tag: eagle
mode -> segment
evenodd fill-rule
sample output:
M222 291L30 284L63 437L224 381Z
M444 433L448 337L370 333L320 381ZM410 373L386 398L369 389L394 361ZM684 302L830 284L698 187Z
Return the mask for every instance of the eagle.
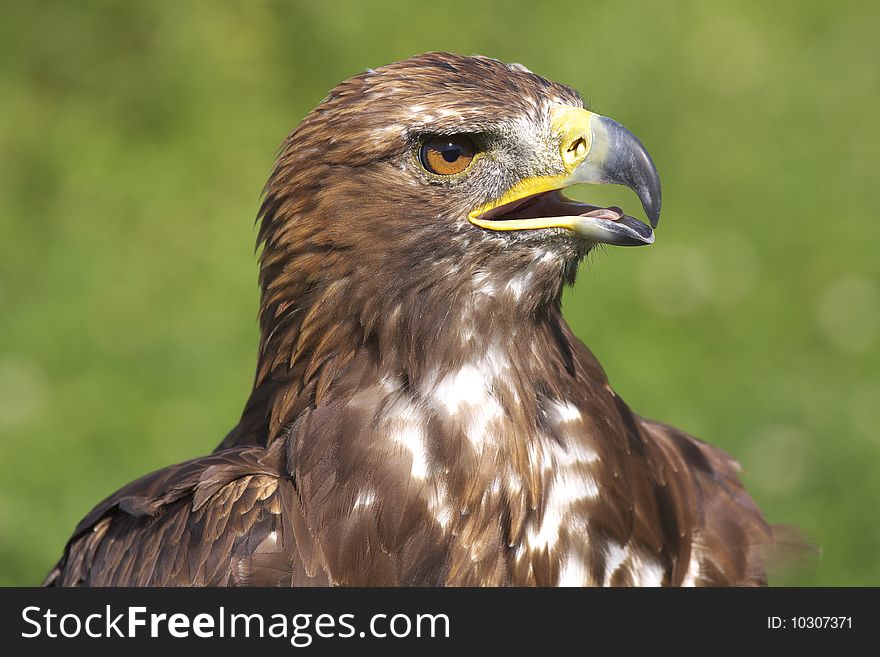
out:
M146 474L102 501L80 522L44 584L54 586L703 586L766 585L766 553L775 533L741 483L738 464L723 451L670 426L640 417L617 395L596 358L574 334L562 315L561 298L587 254L598 245L651 245L661 210L659 175L644 145L621 124L588 110L576 90L488 57L427 53L356 75L340 84L285 138L266 186L258 215L260 336L254 386L238 423L212 454ZM614 207L598 207L567 198L562 190L577 184L625 184L640 198L647 224Z

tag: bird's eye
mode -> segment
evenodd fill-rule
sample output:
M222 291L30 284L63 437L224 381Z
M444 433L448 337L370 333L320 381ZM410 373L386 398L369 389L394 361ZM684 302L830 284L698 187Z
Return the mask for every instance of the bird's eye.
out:
M469 166L475 155L475 146L469 137L462 135L454 136L438 136L430 138L422 145L420 152L420 160L423 167L429 172L440 175L454 175L462 172Z

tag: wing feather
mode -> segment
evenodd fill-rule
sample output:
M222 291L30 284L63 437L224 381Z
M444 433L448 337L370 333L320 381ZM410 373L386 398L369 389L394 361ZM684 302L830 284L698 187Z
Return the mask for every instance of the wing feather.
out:
M244 447L231 449L154 472L128 485L100 504L78 525L61 559L45 581L45 585L70 586L190 586L327 584L322 565L312 546L313 539L308 529L295 523L304 516L292 480L282 472L279 448ZM305 563L300 553L300 546L305 546Z
M689 518L690 550L677 565L672 578L673 584L758 586L766 585L766 556L775 544L774 529L765 520L760 510L745 490L739 478L740 466L735 460L721 450L668 425L642 419L640 423L676 476L667 478L667 486L674 478L679 481L679 493L670 496L677 517Z

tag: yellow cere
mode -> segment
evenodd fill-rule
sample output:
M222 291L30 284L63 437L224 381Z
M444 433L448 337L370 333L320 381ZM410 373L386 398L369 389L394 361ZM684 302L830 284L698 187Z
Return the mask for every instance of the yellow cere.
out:
M569 106L557 106L551 110L551 129L559 138L561 157L566 170L565 174L527 178L516 183L500 197L470 212L467 218L471 223L482 228L503 231L560 227L573 229L573 217L555 217L524 219L515 219L500 221L483 220L478 217L497 207L534 195L567 187L574 170L586 159L592 145L591 118L596 115L582 108Z
M567 171L571 174L587 156L592 146L592 132L591 121L595 114L579 107L563 106L557 106L551 110L551 130L559 136L561 156Z

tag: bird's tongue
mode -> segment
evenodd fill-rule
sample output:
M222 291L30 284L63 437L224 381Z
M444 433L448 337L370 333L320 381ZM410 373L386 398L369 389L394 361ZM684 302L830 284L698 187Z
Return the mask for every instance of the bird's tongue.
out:
M541 217L570 216L578 216L611 221L618 221L626 215L620 207L612 207L602 208L586 204L566 197L558 190L538 195L495 208L483 214L482 218L486 220L492 220L527 219Z
M580 216L613 221L618 221L623 218L624 214L623 210L616 206L611 206L606 208L599 208L586 212L580 214Z
M549 221L541 223L544 218L550 219L557 217L565 219L565 227L581 237L599 243L631 246L649 244L655 240L651 227L625 214L621 208L615 206L607 207L598 207L579 202L564 196L560 191L553 191L540 194L491 209L480 216L483 221L511 222L521 224L516 229L540 228L554 225ZM531 219L537 221L537 226L530 224Z

